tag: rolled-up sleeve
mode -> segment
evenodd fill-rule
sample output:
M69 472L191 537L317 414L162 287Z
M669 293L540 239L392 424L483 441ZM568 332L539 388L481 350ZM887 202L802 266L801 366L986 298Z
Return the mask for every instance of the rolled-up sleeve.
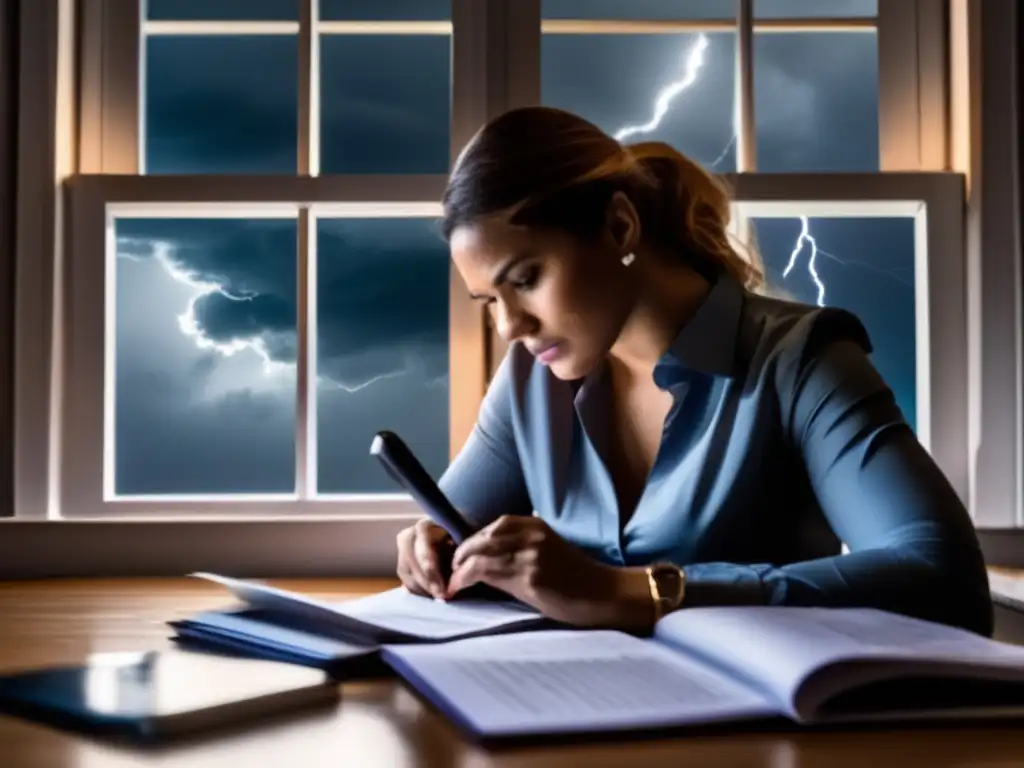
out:
M479 525L483 526L506 514L532 514L532 506L516 446L511 413L511 357L507 355L493 377L482 401L477 420L467 440L439 481L439 486L456 508Z
M795 363L788 390L781 393L788 437L801 456L812 488L825 517L850 553L782 566L711 563L686 567L697 601L830 606L869 606L961 627L989 636L993 630L992 607L983 557L971 519L956 492L903 418L892 392L870 362L863 345L851 340L832 340Z

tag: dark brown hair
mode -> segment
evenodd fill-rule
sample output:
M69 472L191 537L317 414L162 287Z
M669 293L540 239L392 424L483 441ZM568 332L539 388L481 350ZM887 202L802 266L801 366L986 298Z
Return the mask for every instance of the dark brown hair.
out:
M454 166L443 199L443 232L447 239L456 228L493 215L507 215L513 224L566 231L585 240L597 237L602 230L611 196L619 190L628 196L640 215L643 238L675 253L699 270L723 269L750 290L763 286L763 272L759 257L752 251L746 260L735 249L729 237L730 195L722 182L693 161L664 142L648 142L625 146L585 119L566 111L537 105L508 111L485 125L464 148Z

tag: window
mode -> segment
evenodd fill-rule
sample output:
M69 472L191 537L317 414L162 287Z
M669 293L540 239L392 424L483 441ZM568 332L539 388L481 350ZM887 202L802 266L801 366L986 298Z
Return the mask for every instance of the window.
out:
M581 114L625 142L664 140L708 167L722 172L736 169L733 113L735 34L731 31L713 35L700 32L682 32L675 34L567 34L547 32L542 41L542 98L544 103Z
M855 31L832 30L788 32L763 32L755 34L753 52L757 169L765 172L804 171L878 171L880 166L879 143L879 81L877 39L873 29L866 26Z
M474 2L442 0L379 3L362 0L277 0L194 2L187 0L86 0L83 53L83 113L80 137L82 169L100 172L71 185L76 231L68 261L72 275L85 263L107 280L68 276L82 302L71 301L66 380L80 382L67 401L62 451L60 515L188 515L208 508L222 514L411 514L415 509L367 453L375 431L397 430L437 478L473 423L486 378L483 313L462 292L450 292L451 267L435 222L453 143L467 139L475 104L455 93L479 93L482 74L472 71ZM454 67L453 32L462 27L462 72ZM89 461L71 460L98 438L104 447ZM102 317L89 306L94 299L107 309ZM108 225L98 230L82 211Z
M142 169L149 173L203 174L208 173L295 173L298 151L297 119L298 111L297 35L291 34L145 34L144 116L140 152ZM264 73L258 78L252 77L255 70Z
M968 382L966 348L978 357L977 334L998 321L964 285L962 176L942 172L963 152L952 142L947 90L942 2L927 0L389 0L82 0L76 24L51 16L50 4L26 4L24 27L52 36L22 47L23 99L42 135L50 128L46 103L78 115L67 209L53 198L57 259L36 258L51 250L31 226L19 231L18 295L67 297L26 319L55 315L53 339L46 324L19 319L19 515L40 517L219 516L249 520L348 515L342 546L353 562L389 565L396 526L415 511L366 456L371 429L392 428L404 435L436 477L471 428L488 373L503 351L449 269L433 220L452 156L487 118L517 104L546 103L571 109L632 140L665 139L726 176L736 189L738 227L754 233L776 284L805 300L819 300L802 223L819 248L815 262L829 302L860 314L876 343L875 358L918 433L965 497L976 473L977 419L979 384ZM56 40L62 45L63 70L42 60ZM51 432L28 428L53 415ZM33 107L26 94L53 93ZM264 564L255 549L239 561ZM78 56L67 54L77 28ZM32 189L48 194L49 177Z
M618 2L584 3L573 0L544 0L540 99L545 103L580 113L625 142L665 140L717 172L737 171L737 147L753 144L757 154L744 160L743 170L782 171L877 171L879 167L879 81L876 8L875 2L754 2L753 45L741 57L751 63L753 104L745 103L737 65L736 4L730 0L681 3L656 0L624 6Z
M107 347L107 440L106 497L223 494L292 494L295 490L297 217L294 213L268 211L266 217L211 218L199 208L191 218L179 211L158 219L159 209L134 217L130 208L111 207L113 248L103 249L114 265L96 265L113 276L108 289L104 330Z
M131 186L98 179L78 193L76 204L111 222L110 231L73 239L72 271L86 264L112 275L100 289L110 314L99 325L72 311L73 328L93 328L107 344L68 367L85 386L68 400L68 414L98 409L106 419L84 432L74 454L104 435L104 467L65 464L65 498L82 499L83 514L190 510L202 498L229 513L379 509L394 487L366 455L375 428L402 432L436 477L467 431L482 392L469 373L488 353L478 310L459 306L463 291L448 291L450 269L427 207L438 199L409 196L411 178L440 191L452 152L486 118L477 102L488 93L506 93L493 112L533 98L581 113L625 140L665 139L718 172L783 172L826 172L876 172L881 166L879 12L872 2L667 2L490 1L486 19L477 0L378 3L359 0L219 2L96 0L110 11L133 14L140 31L134 65L100 77L105 102L127 92L136 114ZM899 383L901 404L912 420L921 408L914 345L922 330L916 310L914 229L910 219L808 219L809 235L836 244L823 251L877 279L858 292L848 273L833 296L885 331L876 354ZM752 227L773 270L799 237L800 210L785 219L754 217ZM899 238L892 252L903 264L864 266L848 253L847 239ZM471 71L488 45L507 46L508 66ZM862 303L874 291L892 290L893 317ZM346 190L343 202L322 196L336 178ZM809 294L795 273L785 279L801 299ZM89 364L95 354L109 361L105 379ZM286 196L272 178L292 178L294 197ZM103 44L115 59L119 44L108 34ZM488 356L495 365L504 350L494 342Z
M322 34L320 44L321 173L445 173L448 167L449 145L449 63L450 41L447 34L380 34L376 35Z
M139 100L145 104L140 136L140 170L149 173L443 173L447 171L450 139L450 15L447 2L388 4L384 9L373 3L324 0L303 0L309 19L300 22L299 2L207 4L167 0L149 4L143 25Z
M767 281L773 290L786 297L810 304L841 307L855 313L865 325L874 347L873 362L894 391L898 404L910 425L917 426L917 330L915 266L918 248L915 216L893 215L882 217L856 216L798 216L767 218L752 217L753 229L764 262Z
M380 216L380 209L357 212L351 216L319 214L316 224L316 379L317 489L320 494L394 492L394 484L368 454L367 448L375 432L385 427L400 434L434 478L441 475L449 460L449 361L448 356L449 256L431 216ZM437 215L432 205L423 207L425 213Z
M892 388L903 414L961 493L968 493L968 458L964 438L968 417L967 402L955 395L966 387L966 298L958 266L962 263L963 191L955 174L864 174L837 176L791 175L782 186L775 177L751 174L731 177L735 190L734 234L752 229L765 264L770 293L820 306L839 306L854 312L863 322L873 342L873 363Z
M340 178L251 182L226 204L224 190L202 186L185 202L175 177L116 177L100 175L76 179L72 186L74 244L69 257L69 356L64 376L68 386L62 491L65 516L189 514L201 503L221 514L329 513L409 514L409 503L367 453L374 434L383 428L399 432L435 478L444 470L450 456L450 343L449 259L436 227L443 178L407 187L399 204L345 199L374 191L373 186ZM300 190L309 202L295 204Z
M912 426L917 426L916 344L917 324L915 291L916 225L915 216L893 215L884 217L838 216L807 216L799 215L771 218L752 217L753 229L764 263L767 282L773 293L804 303L840 307L853 312L862 320L874 346L873 362L893 390L903 414Z

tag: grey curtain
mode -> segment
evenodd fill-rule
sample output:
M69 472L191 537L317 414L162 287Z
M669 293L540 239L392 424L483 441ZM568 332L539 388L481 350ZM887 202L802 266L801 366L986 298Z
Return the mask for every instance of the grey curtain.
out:
M18 71L17 58L18 0L0 0L0 516L13 515L13 297L15 230L16 210L15 203Z

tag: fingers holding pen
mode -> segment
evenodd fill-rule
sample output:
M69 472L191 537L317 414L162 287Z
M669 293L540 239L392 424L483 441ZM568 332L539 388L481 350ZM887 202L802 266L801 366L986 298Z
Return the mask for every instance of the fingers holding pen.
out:
M401 531L397 538L398 557L397 574L403 584L410 592L423 596L443 597L445 593L447 561L453 548L453 544L445 531L428 520L421 520L414 525Z
M451 556L451 539L443 529L429 521L420 521L416 526L416 534L413 540L414 557L424 577L428 592L438 600L445 596L447 578L445 574L447 558Z

